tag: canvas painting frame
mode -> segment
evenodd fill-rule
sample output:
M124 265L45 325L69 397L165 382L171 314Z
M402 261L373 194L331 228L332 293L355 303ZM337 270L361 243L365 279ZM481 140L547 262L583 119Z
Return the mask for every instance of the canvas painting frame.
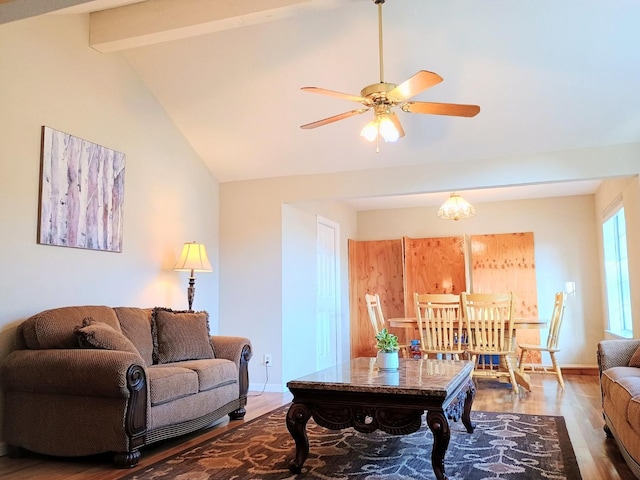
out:
M38 226L38 243L43 244L115 252L122 252L124 202L125 154L43 125L42 132Z

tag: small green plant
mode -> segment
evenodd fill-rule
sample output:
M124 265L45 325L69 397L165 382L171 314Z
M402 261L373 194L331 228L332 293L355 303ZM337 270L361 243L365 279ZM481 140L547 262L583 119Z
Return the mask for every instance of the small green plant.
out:
M395 352L399 350L398 337L390 332L385 328L375 335L377 349L382 352L389 353Z

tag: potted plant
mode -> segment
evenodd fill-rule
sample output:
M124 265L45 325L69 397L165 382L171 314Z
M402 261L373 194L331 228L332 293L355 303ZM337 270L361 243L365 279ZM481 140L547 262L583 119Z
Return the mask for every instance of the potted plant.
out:
M394 371L398 369L399 365L399 358L398 354L399 348L398 340L397 336L391 333L385 328L383 329L375 335L376 343L376 347L378 350L376 361L378 368L382 371Z

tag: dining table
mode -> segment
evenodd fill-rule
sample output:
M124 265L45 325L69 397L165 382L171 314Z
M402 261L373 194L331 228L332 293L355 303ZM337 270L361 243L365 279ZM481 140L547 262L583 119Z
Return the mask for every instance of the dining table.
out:
M412 338L419 338L419 334L415 337L418 327L418 322L416 317L395 317L386 320L390 327L405 329L405 339L408 343ZM514 318L515 330L526 329L544 329L548 327L548 321L537 318ZM525 372L520 373L517 367L514 369L516 382L527 390L531 392L531 382L530 375ZM515 350L512 357L513 365L517 366L517 357ZM457 326L454 321L454 325Z

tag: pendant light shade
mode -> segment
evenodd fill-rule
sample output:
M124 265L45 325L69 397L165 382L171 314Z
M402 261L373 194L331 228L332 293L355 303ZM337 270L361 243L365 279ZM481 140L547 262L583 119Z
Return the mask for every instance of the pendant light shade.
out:
M460 219L466 219L472 217L476 214L475 208L454 191L444 204L440 208L437 213L438 217L442 219L450 219L456 221Z

